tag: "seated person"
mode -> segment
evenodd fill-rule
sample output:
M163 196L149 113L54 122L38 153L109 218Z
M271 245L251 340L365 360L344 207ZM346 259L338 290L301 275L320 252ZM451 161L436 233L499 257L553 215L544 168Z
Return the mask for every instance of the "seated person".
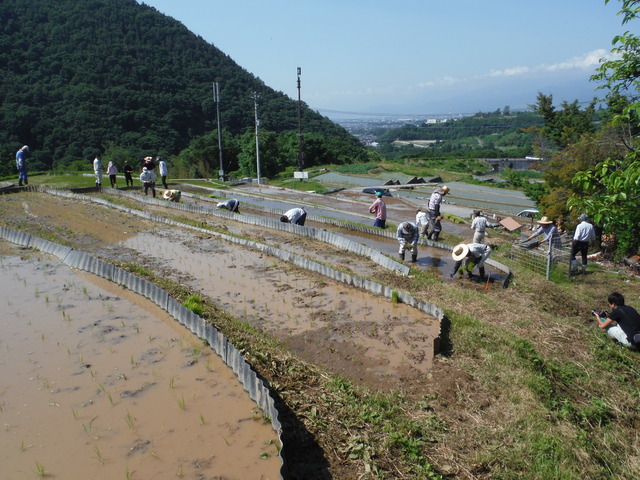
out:
M612 311L608 314L605 312L593 312L598 320L598 326L603 329L607 329L607 334L622 345L628 347L640 347L640 315L633 307L625 305L625 300L623 295L617 292L614 292L608 296L608 302ZM604 313L603 317L599 313Z

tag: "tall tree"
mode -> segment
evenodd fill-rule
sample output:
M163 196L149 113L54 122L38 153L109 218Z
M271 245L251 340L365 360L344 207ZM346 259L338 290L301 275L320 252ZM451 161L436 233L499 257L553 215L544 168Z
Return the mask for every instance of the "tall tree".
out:
M604 82L602 88L607 89L610 103L621 107L611 122L622 132L626 151L623 157L610 156L590 169L577 173L573 182L584 191L583 195L573 197L568 201L571 207L584 210L594 217L595 222L602 226L605 232L613 235L617 239L616 254L620 256L637 252L640 247L640 183L640 145L635 135L625 135L638 128L640 115L640 37L628 31L621 35L614 37L613 59L602 62L592 80ZM621 16L623 25L637 20L640 15L640 0L622 0Z

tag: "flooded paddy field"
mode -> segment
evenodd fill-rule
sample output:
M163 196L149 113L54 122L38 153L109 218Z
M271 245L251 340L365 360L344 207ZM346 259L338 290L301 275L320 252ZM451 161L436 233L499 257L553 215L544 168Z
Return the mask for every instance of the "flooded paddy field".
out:
M356 382L381 387L399 387L404 371L427 372L432 364L434 341L439 334L439 322L418 310L294 267L260 253L235 246L214 237L208 238L175 230L139 234L123 242L121 246L134 250L149 263L157 262L156 253L148 254L150 244L153 252L161 251L163 265L170 270L183 272L188 278L187 283L230 313L282 341L302 357Z
M0 278L2 309L0 320L0 415L3 427L0 437L1 478L17 479L42 477L72 479L97 478L124 479L177 478L280 479L277 437L230 370L210 349L151 302L97 277L77 273L55 260L31 251L19 250L2 241L0 245Z

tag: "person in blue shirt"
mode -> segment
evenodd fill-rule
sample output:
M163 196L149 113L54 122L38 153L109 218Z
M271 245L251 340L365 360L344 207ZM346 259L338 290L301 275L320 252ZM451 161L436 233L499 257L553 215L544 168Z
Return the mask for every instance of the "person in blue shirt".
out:
M27 171L26 160L27 153L29 152L29 148L26 144L18 150L16 154L16 166L19 172L19 186L28 185Z

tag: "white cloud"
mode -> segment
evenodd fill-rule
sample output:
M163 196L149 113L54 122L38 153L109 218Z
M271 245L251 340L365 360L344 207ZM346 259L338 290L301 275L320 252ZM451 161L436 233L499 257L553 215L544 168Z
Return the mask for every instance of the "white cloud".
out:
M598 49L580 56L577 56L555 64L542 64L531 67L522 66L516 67L512 67L502 70L494 70L485 76L494 77L509 77L513 76L544 72L557 72L571 70L591 70L598 66L602 58L607 58L607 52L603 49Z

